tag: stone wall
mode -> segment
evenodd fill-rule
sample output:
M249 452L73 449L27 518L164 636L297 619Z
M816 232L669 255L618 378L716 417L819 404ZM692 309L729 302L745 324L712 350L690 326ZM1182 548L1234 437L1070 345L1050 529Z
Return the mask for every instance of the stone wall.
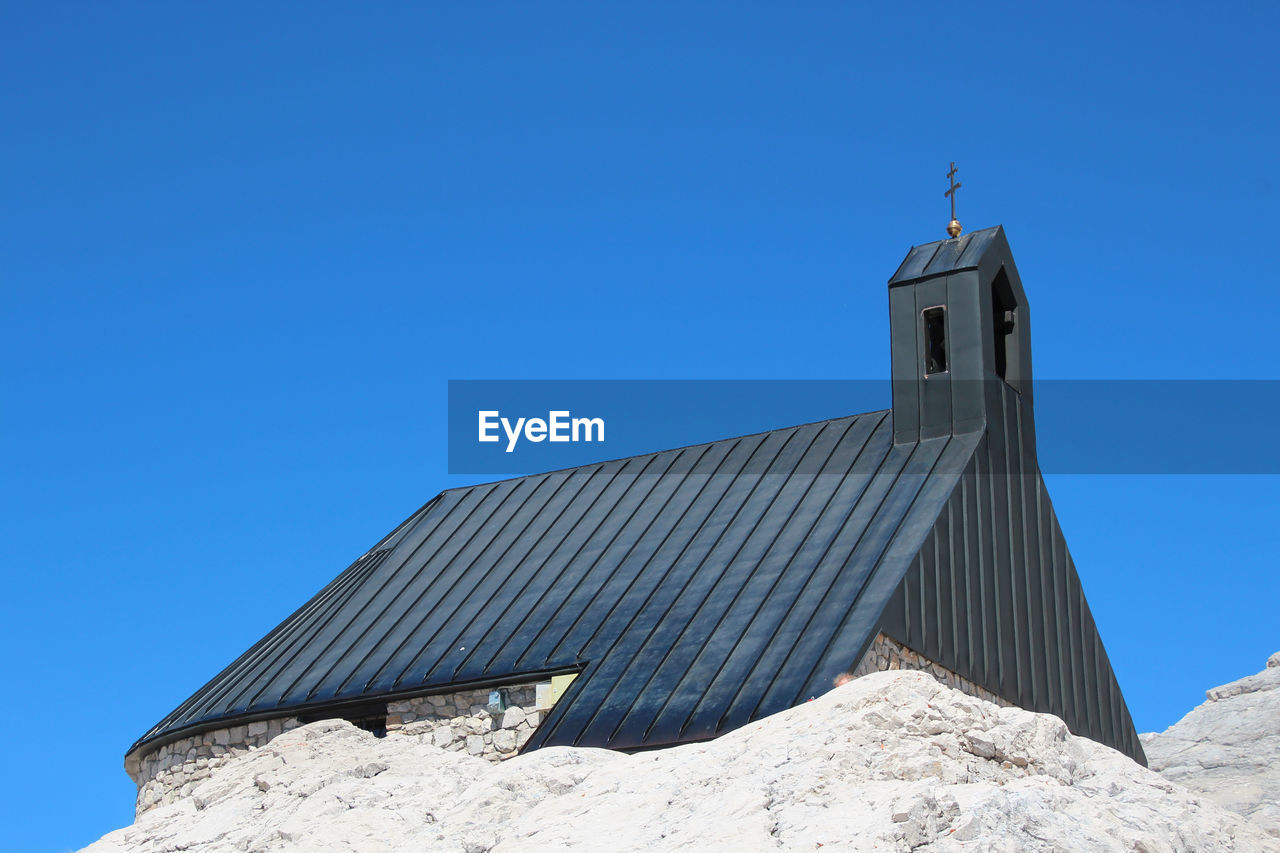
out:
M535 684L527 684L498 689L504 700L502 709L490 709L489 701L491 690L484 689L419 697L393 702L388 705L387 733L430 735L432 744L453 751L462 751L496 762L514 756L536 729L546 709L537 708Z
M851 674L854 678L874 672L890 670L915 670L929 673L945 685L967 694L1008 708L1013 704L949 669L921 655L880 632L861 661Z
M537 709L537 684L523 684L499 689L503 707L489 710L490 688L410 698L392 702L387 705L386 734L427 735L435 745L454 751L463 751L496 762L514 756L533 733L547 709ZM179 799L230 757L261 747L280 734L302 725L294 716L210 731L170 743L142 756L131 755L126 758L126 770L138 786L136 814Z
M139 788L135 808L138 815L155 806L172 802L188 794L195 784L208 777L213 769L236 755L261 747L275 737L298 726L298 719L290 717L252 723L208 732L175 741L142 756L131 755L126 758L126 770Z
M427 736L434 745L452 751L463 751L496 763L514 756L529 739L549 709L538 707L536 683L499 688L500 706L490 706L490 688L414 697L387 704L386 734ZM217 730L176 741L142 757L128 756L125 767L139 788L136 810L139 814L159 804L170 803L189 793L194 784L209 776L211 770L237 754L261 747L279 734L301 725L296 718L290 717ZM1012 704L948 669L880 633L852 675L856 677L882 670L919 670L929 673L942 683L970 695L1004 706Z

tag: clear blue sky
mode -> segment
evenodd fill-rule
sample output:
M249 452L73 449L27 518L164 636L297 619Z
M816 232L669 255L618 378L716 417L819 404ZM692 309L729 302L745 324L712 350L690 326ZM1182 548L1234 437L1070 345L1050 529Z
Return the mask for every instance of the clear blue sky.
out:
M434 493L463 481L445 474L445 382L451 378L885 378L888 368L886 281L910 245L942 237L946 163L961 165L960 216L968 229L1005 224L1034 310L1034 362L1038 378L1276 378L1277 117L1276 6L783 3L573 4L138 4L6 3L0 6L0 319L4 594L0 599L6 757L0 849L63 852L131 821L133 791L121 758L133 740ZM1164 728L1201 700L1205 688L1256 671L1280 644L1276 477L1051 476L1048 484L1138 728ZM1242 436L1275 437L1275 423L1242 425Z

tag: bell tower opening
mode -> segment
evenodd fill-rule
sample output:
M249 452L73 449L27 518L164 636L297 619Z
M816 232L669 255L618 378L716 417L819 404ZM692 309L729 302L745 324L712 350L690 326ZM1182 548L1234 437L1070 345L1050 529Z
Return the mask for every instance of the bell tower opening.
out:
M922 313L925 349L924 357L925 369L925 376L947 372L948 368L945 313L945 306L936 306L925 309Z
M991 289L992 299L992 325L994 340L994 370L999 378L1007 381L1008 355L1015 329L1017 314L1017 304L1006 272L1002 267L993 281Z

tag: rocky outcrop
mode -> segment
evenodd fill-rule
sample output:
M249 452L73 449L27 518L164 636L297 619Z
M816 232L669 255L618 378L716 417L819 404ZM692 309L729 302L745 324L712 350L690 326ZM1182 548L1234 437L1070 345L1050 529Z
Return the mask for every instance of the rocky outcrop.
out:
M1207 691L1206 701L1162 733L1149 733L1141 736L1151 769L1223 806L1248 817L1273 836L1280 839L1280 651L1271 656L1262 672Z
M408 735L378 739L341 721L305 725L219 767L183 800L158 807L86 849L92 853L159 853L163 851L514 851L569 848L597 850L785 850L1050 851L1256 851L1280 848L1247 820L1183 789L1105 746L1071 735L1058 718L992 704L948 688L919 671L869 674L808 703L705 743L629 755L593 749L547 748L499 764L432 745L429 737Z

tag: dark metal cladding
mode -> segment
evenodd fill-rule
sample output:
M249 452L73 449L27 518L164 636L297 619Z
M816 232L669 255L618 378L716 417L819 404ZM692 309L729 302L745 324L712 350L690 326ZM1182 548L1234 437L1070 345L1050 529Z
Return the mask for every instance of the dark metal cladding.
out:
M1072 730L1146 761L1036 464L1028 303L1001 227L913 248L889 283L894 412L877 412L445 492L413 515L306 604L143 736L130 751L212 729L270 717L335 713L397 698L580 673L525 746L574 745L633 749L710 738L828 690L834 675L853 667L880 631L1022 707L1059 714Z
M581 672L526 748L560 744L631 748L708 738L823 693L875 634L882 610L961 475L979 437L946 437L907 446L893 444L890 413L879 412L451 491L436 498L140 739L134 749L241 722L481 684L511 683L559 672Z
M1029 432L1018 395L1004 383L993 383L1001 397L1004 419L992 423L884 613L881 630L895 640L1026 709L1062 717L1072 732L1107 744L1145 765L1146 757L1081 589L1080 581L1035 460L1025 453Z
M1111 746L1145 764L1143 751L1089 610L1036 462L1029 304L1001 226L913 248L889 283L893 367L895 439L909 444L927 436L981 431L983 440L884 614L882 630L894 639L1022 707L1057 714L1075 731ZM924 326L920 319L923 311L944 312L946 369L930 370Z

